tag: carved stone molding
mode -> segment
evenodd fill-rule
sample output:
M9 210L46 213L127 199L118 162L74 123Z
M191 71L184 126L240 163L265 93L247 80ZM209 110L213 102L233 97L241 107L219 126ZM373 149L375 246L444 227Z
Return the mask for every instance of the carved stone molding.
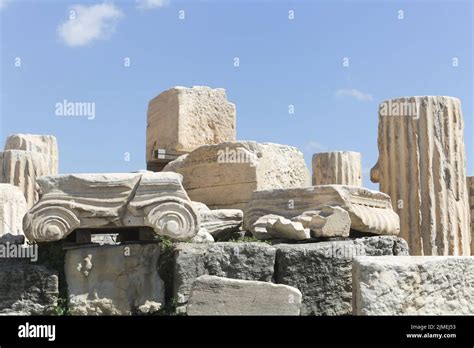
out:
M198 232L200 225L200 216L194 208L181 183L182 179L181 175L174 173L163 173L142 172L126 174L78 174L45 176L37 180L41 191L41 199L28 213L24 219L24 230L29 239L39 242L59 240L63 239L77 228L91 228L96 229L118 227L138 227L147 226L152 228L156 234L183 241L190 239Z

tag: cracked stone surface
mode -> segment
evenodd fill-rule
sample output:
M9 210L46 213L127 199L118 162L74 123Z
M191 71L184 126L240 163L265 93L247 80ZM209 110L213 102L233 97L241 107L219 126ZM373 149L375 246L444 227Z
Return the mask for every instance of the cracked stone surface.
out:
M284 285L267 282L243 280L204 275L197 278L193 284L187 307L187 315L299 315L301 303L301 292L296 288Z
M408 256L390 257L382 256L380 257L357 257L353 264L353 307L355 315L474 315L474 257L450 257Z
M350 219L350 229L361 232L365 232L380 235L398 235L400 226L399 217L392 208L392 204L389 196L381 192L355 186L341 185L323 185L317 186L294 188L262 190L257 190L252 193L252 197L244 212L244 228L249 230L257 239L263 237L260 218L270 215L282 216L287 219L292 219L306 212L322 210L328 207L340 207L348 212Z
M235 140L236 131L235 127L236 111L235 105L227 101L225 89L219 88L214 89L204 86L195 86L188 88L178 86L163 92L149 102L147 116L147 134L146 143L147 147L146 156L148 162L154 159L153 152L159 149L175 152L189 152L202 145L219 143Z
M58 173L58 145L55 137L50 135L14 134L7 137L5 144L4 151L0 153L0 182L7 183L17 186L21 190L25 197L28 207L30 208L39 200L39 191L36 183L36 179L44 175L53 175Z
M276 249L265 243L248 243L216 242L218 243L202 244L179 243L174 247L173 254L173 264L171 268L174 276L173 295L177 300L179 306L184 306L187 302L191 287L195 279L202 275L213 275L228 278L248 280L255 280L268 282L272 281L274 273L274 268Z
M408 255L407 243L401 238L393 236L377 236L351 240L297 244L278 244L273 246L277 249L275 269L275 282L292 286L297 288L303 293L301 315L350 315L352 311L352 262L355 257L363 255L371 256L382 255Z
M10 259L0 259L0 315L49 315L53 313L56 306L59 292L58 287L58 276L56 272L44 266L30 263L24 260Z
M205 203L212 209L244 209L250 200L253 191L276 188L302 187L310 184L310 176L302 152L296 148L291 146L271 143L259 143L252 141L234 141L211 145L202 145L190 153L182 156L168 164L163 170L177 172L183 175L183 185L192 200Z
M68 286L69 306L71 315L128 315L134 313L141 313L158 310L164 302L164 284L158 273L158 260L160 256L160 249L158 244L128 244L120 246L107 246L73 249L67 251L65 259L65 273Z
M24 239L24 236L22 224L23 218L28 209L25 198L21 190L16 186L9 184L0 184L0 242L4 236L13 239L16 237Z

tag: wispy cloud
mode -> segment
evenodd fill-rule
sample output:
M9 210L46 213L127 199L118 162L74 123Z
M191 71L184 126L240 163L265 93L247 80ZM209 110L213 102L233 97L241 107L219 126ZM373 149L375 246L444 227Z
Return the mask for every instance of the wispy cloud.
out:
M356 89L339 89L336 93L337 98L338 97L351 97L356 99L360 101L369 101L373 100L373 96L370 94L360 91Z
M167 6L169 4L169 0L136 0L137 6L137 8L142 9L146 9L144 10L159 8Z
M327 147L315 141L309 141L306 145L305 147L307 151L310 151L314 153L322 152L327 151Z
M10 1L11 0L0 0L0 10L1 10L7 6Z
M86 45L95 40L106 39L110 37L115 30L118 21L123 15L122 11L112 4L106 3L91 6L77 5L73 5L71 9L73 16L66 21L60 24L57 29L60 37L67 45L73 47Z

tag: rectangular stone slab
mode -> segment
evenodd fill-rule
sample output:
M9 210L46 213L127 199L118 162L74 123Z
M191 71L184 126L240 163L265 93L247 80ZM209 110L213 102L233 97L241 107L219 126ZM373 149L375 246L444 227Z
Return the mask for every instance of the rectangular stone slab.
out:
M259 143L252 141L236 141L222 143L215 145L208 145L202 146L170 163L162 171L173 171L183 175L183 185L192 200L204 203L213 209L242 209L249 201L254 190L283 188L302 187L310 184L310 178L303 155L297 148L291 146L269 143Z
M379 257L357 257L353 264L353 314L358 315L474 315L474 258L469 256L465 257L459 256L446 257L438 256L400 256L396 257L383 256Z
M196 279L192 287L187 308L187 314L191 316L198 315L299 315L301 303L301 292L296 288L284 285L258 281L241 280L204 275Z
M227 101L225 90L221 88L214 89L204 86L195 86L191 88L181 87L174 87L160 94L149 102L147 116L147 145L146 154L147 162L154 160L154 151L161 150L184 153L189 152L202 145L218 143L235 140L235 124L236 112L235 105Z

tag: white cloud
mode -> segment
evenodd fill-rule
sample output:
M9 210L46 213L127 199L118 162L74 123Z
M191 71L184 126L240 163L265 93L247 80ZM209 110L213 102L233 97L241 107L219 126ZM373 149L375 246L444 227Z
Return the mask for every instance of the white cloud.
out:
M306 145L305 147L307 151L310 151L314 153L323 152L327 151L327 147L315 141L309 141Z
M169 4L169 0L136 0L137 6L137 8L142 9L151 9L163 7L167 6Z
M7 5L10 1L11 0L0 0L0 10L6 7Z
M351 97L356 99L360 101L369 101L373 100L373 96L370 94L362 92L356 89L340 89L336 92L336 96L341 97Z
M91 6L77 5L73 5L70 9L70 18L65 22L60 24L57 29L60 37L67 45L72 47L85 45L95 40L109 38L114 31L118 21L123 15L122 11L112 4L105 3Z

